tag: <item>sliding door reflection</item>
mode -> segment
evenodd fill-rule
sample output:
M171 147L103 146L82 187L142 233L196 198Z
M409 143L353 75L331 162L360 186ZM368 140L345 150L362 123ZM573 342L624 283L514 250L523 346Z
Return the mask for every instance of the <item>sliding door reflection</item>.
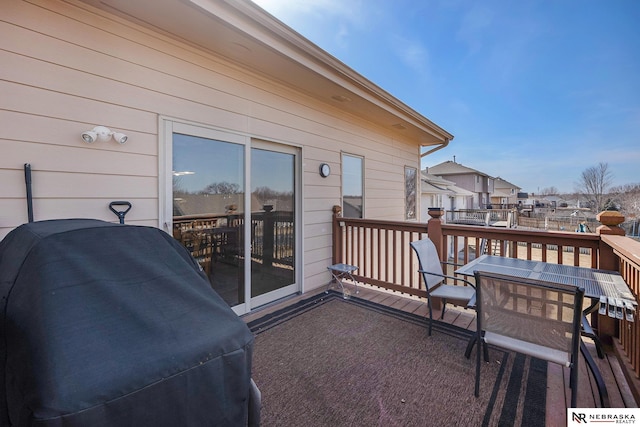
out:
M295 168L296 154L253 147L251 154L252 199L261 207L251 214L252 231L251 296L254 298L270 294L277 296L279 290L292 286L295 282L296 250L295 219L296 207Z
M244 177L245 165L244 158L245 146L222 141L189 135L173 133L173 236L184 245L199 263L213 287L231 307L245 302L244 253L244 205L245 183Z

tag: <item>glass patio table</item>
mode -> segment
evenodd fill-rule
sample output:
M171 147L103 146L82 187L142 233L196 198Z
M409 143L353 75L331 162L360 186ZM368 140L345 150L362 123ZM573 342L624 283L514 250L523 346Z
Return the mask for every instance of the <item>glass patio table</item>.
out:
M480 271L571 285L584 288L585 296L592 300L592 305L585 309L585 315L594 312L597 308L599 314L618 319L626 318L630 322L634 321L637 303L627 284L618 272L612 271L565 265L555 264L545 262L488 255L482 255L454 272L466 276L473 276L474 271Z
M597 309L599 314L618 319L626 318L630 322L634 321L637 303L627 284L618 272L605 270L556 264L539 261L488 255L482 255L454 272L466 276L473 276L475 271L486 272L571 285L585 289L585 296L591 299L592 305L583 310L582 333L594 339L599 356L604 358L599 339L593 331L585 315L593 312ZM588 367L594 376L599 393L602 407L609 407L608 393L604 381L597 365L581 340L580 348ZM474 343L470 339L465 354L468 358ZM475 306L475 298L470 302L470 306Z

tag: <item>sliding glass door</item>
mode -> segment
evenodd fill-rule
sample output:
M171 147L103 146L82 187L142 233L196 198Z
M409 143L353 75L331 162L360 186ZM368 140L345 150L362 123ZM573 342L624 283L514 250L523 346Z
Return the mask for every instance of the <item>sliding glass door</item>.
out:
M245 186L245 145L191 135L173 133L173 234L191 253L200 264L213 287L231 307L245 302L245 288L243 230L245 206L244 190Z
M251 153L251 198L258 203L259 208L251 212L252 233L251 294L252 300L257 306L297 291L296 282L296 244L297 240L296 225L297 204L296 191L296 164L297 154L296 150L274 144L253 142Z
M185 246L199 263L215 291L240 315L256 307L299 291L298 268L299 233L298 228L299 154L296 148L253 140L246 137L187 125L173 124L171 131L170 163L171 167L171 231L174 237Z

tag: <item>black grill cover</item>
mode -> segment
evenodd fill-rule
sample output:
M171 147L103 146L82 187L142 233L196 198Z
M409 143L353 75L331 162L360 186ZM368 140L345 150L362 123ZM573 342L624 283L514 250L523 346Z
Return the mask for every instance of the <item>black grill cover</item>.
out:
M29 223L14 229L0 244L0 289L4 316L0 323L2 337L0 345L0 405L2 425L27 426L218 426L247 424L253 336L244 323L213 290L189 253L170 236L156 228L115 224L94 220L70 219Z

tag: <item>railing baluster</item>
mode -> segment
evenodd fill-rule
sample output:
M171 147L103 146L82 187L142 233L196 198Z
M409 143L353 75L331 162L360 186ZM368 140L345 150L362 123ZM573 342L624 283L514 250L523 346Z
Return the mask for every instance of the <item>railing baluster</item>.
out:
M563 264L563 246L559 245L557 247L557 263L559 264Z
M407 233L403 232L401 234L400 258L400 280L399 284L405 283L406 277L406 270L407 270L405 262L406 262L405 251L405 246L410 244L406 242L407 238Z
M397 251L397 235L398 231L396 230L394 231L393 232L393 254L392 258L393 266L393 283L396 284L397 282L397 270L396 266L397 262L397 257L396 253Z

